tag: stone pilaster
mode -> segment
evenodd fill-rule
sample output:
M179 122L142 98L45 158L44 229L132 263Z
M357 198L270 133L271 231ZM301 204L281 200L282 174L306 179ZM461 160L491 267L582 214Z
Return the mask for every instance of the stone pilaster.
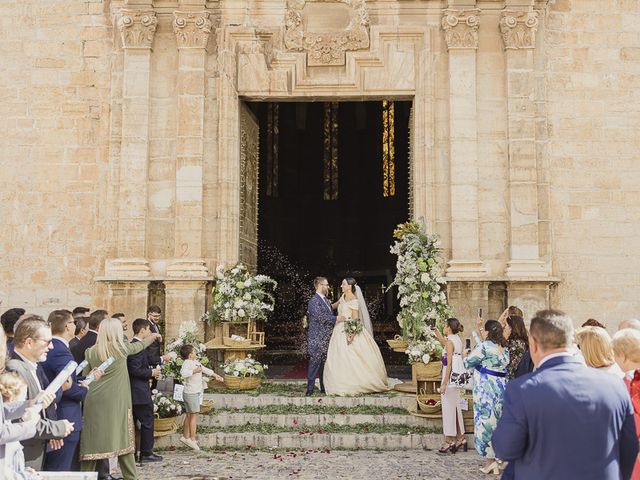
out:
M179 52L177 89L178 105L176 175L174 260L169 263L166 274L170 277L206 277L208 273L203 257L203 171L206 75L205 71L207 46L212 27L208 12L174 11L173 27Z
M104 274L122 277L145 277L149 275L149 266L146 257L146 230L149 147L150 83L150 64L152 44L157 25L157 18L154 10L140 9L121 9L116 22L120 31L124 56L122 113L122 135L120 153L120 165L118 199L117 258L107 260Z
M545 277L549 275L548 267L539 258L538 194L535 119L535 69L534 60L535 36L538 25L538 13L531 9L513 10L502 10L500 26L505 52L506 64L508 131L509 199L510 207L510 256L506 271L507 278Z
M132 321L137 318L146 318L146 312L148 297L148 290L149 282L145 281L133 281L107 280L106 283L108 287L107 310L110 314L117 312L121 312L125 313L127 320Z
M539 310L550 308L551 300L550 288L555 282L553 278L549 281L511 282L507 283L507 303L518 307L523 310L525 320L528 325L534 314Z
M483 317L487 319L491 318L489 309L490 305L489 300L489 282L483 281L449 281L447 284L447 295L448 301L453 310L453 315L461 321L465 329L464 337L470 337L472 329L475 328L475 322L479 308L483 308Z
M205 313L206 297L206 280L164 280L165 292L165 336L168 342L178 336L179 329L181 324L186 321L195 321L200 325L199 332L201 339L204 339L204 323L200 322L201 316Z
M480 251L478 211L478 168L477 119L476 64L476 52L478 45L479 9L459 10L447 9L444 13L442 24L449 53L449 97L451 205L451 233L452 253L446 275L458 277L476 277L486 275L487 269L480 257Z

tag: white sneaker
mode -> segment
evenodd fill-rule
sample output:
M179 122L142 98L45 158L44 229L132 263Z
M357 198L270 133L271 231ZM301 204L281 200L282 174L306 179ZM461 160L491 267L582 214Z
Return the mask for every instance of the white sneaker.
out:
M193 448L190 442L191 442L190 439L187 438L183 436L181 436L179 440L181 442L187 446L191 448Z
M192 439L188 439L189 444L193 450L198 451L200 451L200 448L197 442L198 441L196 441Z

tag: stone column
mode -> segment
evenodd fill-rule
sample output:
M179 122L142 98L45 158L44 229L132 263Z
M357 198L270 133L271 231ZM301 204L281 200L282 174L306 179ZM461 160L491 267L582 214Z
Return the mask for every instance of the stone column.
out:
M523 310L525 320L528 325L532 317L538 310L550 308L551 299L550 296L550 287L554 282L533 281L529 282L524 281L522 282L509 282L507 285L507 295L508 305L513 305L517 306Z
M137 318L146 318L146 312L148 297L148 290L149 282L145 281L131 281L110 280L106 281L108 287L107 310L110 314L118 312L124 312L127 319L131 322Z
M489 309L490 305L489 300L489 282L479 281L455 281L447 283L447 295L448 301L453 310L453 315L461 321L464 326L464 337L471 337L471 332L475 326L475 322L479 307L483 309L483 318L488 319L490 313Z
M173 339L177 338L181 323L192 320L198 322L200 326L199 331L200 337L204 340L204 323L200 322L200 318L205 312L206 288L206 280L164 280L165 289L165 345Z
M539 258L538 221L538 196L535 121L535 82L534 59L535 35L538 24L538 13L529 8L518 10L503 10L501 14L500 27L505 49L506 65L508 128L509 198L510 206L510 257L505 274L510 278L545 277L549 275L548 268Z
M121 9L117 22L121 35L124 58L122 111L122 137L121 141L118 197L117 258L107 260L105 267L105 274L121 277L147 277L149 273L149 266L146 254L147 178L149 155L150 63L153 38L157 25L157 19L154 11L147 9Z
M174 11L173 27L179 52L177 87L177 115L178 119L177 136L174 259L168 263L167 276L185 278L206 277L208 273L203 258L203 172L206 72L205 71L208 40L212 27L208 11Z
M475 277L487 275L486 267L480 258L478 208L478 158L477 133L476 53L478 46L479 9L457 10L449 9L444 12L442 24L449 53L449 93L451 212L451 231L452 255L446 272L448 276L459 277Z

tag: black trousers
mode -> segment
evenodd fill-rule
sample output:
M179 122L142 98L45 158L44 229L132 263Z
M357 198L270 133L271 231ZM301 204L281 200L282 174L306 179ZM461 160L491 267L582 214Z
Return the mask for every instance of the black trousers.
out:
M307 393L313 393L315 383L315 379L319 377L320 381L320 388L323 393L325 389L323 381L323 377L325 361L324 360L316 359L310 357L309 359L307 381Z
M134 422L140 422L140 451L141 455L148 455L153 452L154 440L153 433L154 427L153 404L134 405L132 407L132 411Z

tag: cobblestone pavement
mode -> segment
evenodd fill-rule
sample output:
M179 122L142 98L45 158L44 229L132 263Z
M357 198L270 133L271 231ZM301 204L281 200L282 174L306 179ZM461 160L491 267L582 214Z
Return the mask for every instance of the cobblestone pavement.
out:
M483 475L478 469L482 462L476 452L460 453L448 456L441 456L432 451L366 451L280 452L275 453L263 452L165 452L163 462L155 464L147 464L138 467L139 480L176 479L210 480L219 479L288 479L294 478L307 479L386 479L472 480L497 477Z

